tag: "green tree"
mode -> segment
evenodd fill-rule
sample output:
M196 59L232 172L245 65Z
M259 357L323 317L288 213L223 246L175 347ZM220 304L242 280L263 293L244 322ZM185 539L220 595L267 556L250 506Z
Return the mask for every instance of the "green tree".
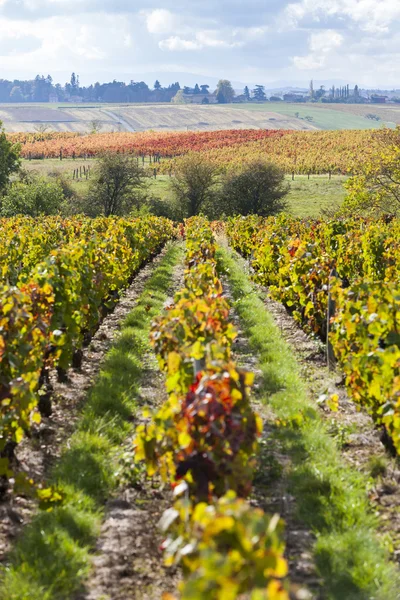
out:
M345 183L348 193L343 205L341 212L352 215L357 214L362 215L379 216L385 214L392 214L400 216L400 126L393 131L384 130L376 134L377 145L373 150L368 161L361 166L356 174Z
M253 91L253 99L257 101L261 101L264 102L267 100L265 92L265 87L261 85L256 85L254 90Z
M154 90L158 90L157 91L161 89L162 86L161 85L159 81L157 79L154 84Z
M250 92L248 86L245 86L243 94L248 102L249 101L251 100Z
M9 182L11 175L19 170L20 166L20 159L19 157L20 151L19 147L8 141L1 121L0 122L0 196Z
M216 187L218 180L218 171L216 167L204 157L197 153L190 153L180 160L175 171L175 176L171 183L171 189L177 203L182 209L182 213L187 217L195 216L209 204L214 202L216 195Z
M53 181L42 177L36 177L23 181L15 182L8 188L7 193L1 200L0 207L0 214L4 217L10 217L18 215L27 215L33 217L37 217L43 215L55 215L59 213L64 199L64 195L62 187L57 181Z
M105 153L98 160L95 176L90 185L88 196L84 207L87 214L94 216L102 214L106 216L128 214L133 208L141 205L144 201L144 195L148 174L137 162L136 158L130 155Z
M201 92L199 85L196 82L194 89L194 94L200 94Z
M238 214L244 215L255 214L263 216L270 216L282 211L285 207L284 199L289 190L289 185L285 184L285 174L277 165L260 160L249 165L244 166L241 171L229 172L222 184L220 210L228 216Z
M235 96L235 92L230 81L228 80L220 80L217 85L216 91L217 99L219 103L228 103L232 102Z

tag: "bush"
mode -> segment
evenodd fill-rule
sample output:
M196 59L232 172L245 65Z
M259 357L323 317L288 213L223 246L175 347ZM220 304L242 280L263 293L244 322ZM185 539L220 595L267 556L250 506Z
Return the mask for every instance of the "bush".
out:
M286 205L284 199L289 190L289 185L285 184L285 176L283 171L274 164L261 161L245 166L242 171L229 173L226 177L221 189L221 200L219 208L220 213L224 213L228 216L238 214L243 215L256 214L262 216L270 216L282 211Z
M58 182L39 177L37 178L31 178L27 181L22 181L16 182L9 187L5 196L2 198L0 206L0 215L4 217L10 217L18 215L25 215L35 217L43 215L55 215L59 213L64 199L63 189Z
M17 171L20 167L19 156L19 148L11 144L8 140L2 126L2 122L0 120L0 193L5 189L9 182L11 174Z
M175 197L175 201L181 208L182 212L185 217L190 217L198 215L201 210L206 206L214 201L216 197L215 189L218 179L218 170L213 164L204 157L197 153L191 153L182 158L177 165L174 178L171 182L171 189Z
M83 205L84 211L90 216L103 215L107 217L114 215L128 215L134 207L139 208L145 200L145 191L148 172L138 165L136 157L129 155L106 153L99 158L94 179L91 183L88 196Z

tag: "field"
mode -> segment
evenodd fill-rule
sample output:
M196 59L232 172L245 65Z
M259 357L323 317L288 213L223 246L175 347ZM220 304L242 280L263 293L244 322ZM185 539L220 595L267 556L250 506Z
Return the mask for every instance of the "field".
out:
M138 132L150 130L159 131L201 131L231 129L272 129L313 130L372 129L384 126L393 127L395 123L400 123L400 108L396 105L385 106L373 105L363 106L355 105L293 104L281 102L270 102L263 104L240 104L201 106L197 105L143 104L120 105L112 104L75 105L71 104L0 104L0 118L3 122L7 132L35 132L40 127L47 127L49 131L88 133L92 128L93 121L98 121L103 132L117 131ZM380 121L368 120L365 115L373 113L382 117Z
M344 199L346 191L343 185L347 178L346 176L334 175L329 179L328 175L313 175L309 177L304 175L296 175L294 180L288 175L286 179L290 186L290 190L287 199L288 204L287 209L291 215L301 217L317 217L323 209L330 209L340 206ZM83 195L87 193L91 181L83 176L78 179L73 179L74 170L89 166L93 169L95 168L95 160L65 160L47 159L35 161L23 161L22 166L26 170L35 172L45 177L51 174L57 173L63 176L71 185L78 195ZM170 189L171 178L167 175L159 174L155 180L152 176L149 180L149 193L166 201L170 200L172 196ZM146 166L151 166L146 162Z
M96 168L97 157L104 149L133 155L149 174L149 193L168 202L175 168L189 150L207 157L224 172L266 157L282 166L290 187L286 211L274 217L249 216L211 222L199 215L178 224L161 217L16 216L0 220L0 600L392 600L400 600L400 219L326 216L343 202L348 175L367 159L382 140L398 141L392 131L228 131L210 132L96 134L89 136L51 134L17 135L24 152L23 168L49 178L59 173L83 199L91 184L82 167Z
M200 131L230 129L278 129L311 130L317 129L313 124L297 119L293 115L277 113L267 105L262 111L243 110L239 116L234 105L224 106L173 105L169 104L145 105L82 105L78 106L66 105L55 106L54 105L0 105L0 117L7 132L35 132L40 125L47 126L49 131L87 133L91 130L93 121L98 121L102 131L126 131L130 132L151 130L158 131Z
M1 520L0 597L4 600L72 600L78 597L139 599L135 589L148 598L216 600L252 594L270 600L317 598L397 598L399 586L400 535L398 458L393 455L400 450L398 391L399 344L394 332L399 318L399 224L350 219L341 222L302 220L284 215L277 218L241 217L227 226L196 217L179 226L153 216L136 219L21 217L0 220L1 277L0 282L0 376L3 485L0 510L15 517ZM328 285L336 303L328 338L337 361L326 363ZM333 265L337 268L337 281L330 280Z
M246 110L257 112L266 110L267 108L287 117L297 117L304 123L311 123L316 129L325 130L336 130L367 129L383 127L393 127L400 122L400 108L396 106L362 105L322 104L271 102L263 104L245 105L233 105L238 109L246 108ZM369 114L375 114L381 117L381 121L375 121L365 117Z

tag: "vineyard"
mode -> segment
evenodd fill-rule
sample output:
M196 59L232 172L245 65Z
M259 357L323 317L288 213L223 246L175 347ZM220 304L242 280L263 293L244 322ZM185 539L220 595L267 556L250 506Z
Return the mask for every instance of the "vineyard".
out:
M21 145L21 154L24 159L47 158L86 158L95 157L105 151L120 153L128 153L138 157L153 157L160 173L168 173L172 171L180 156L189 152L200 152L216 165L222 168L253 162L261 158L266 158L283 168L286 173L309 174L334 173L347 174L359 164L367 161L382 136L393 136L392 130L366 131L326 131L304 132L261 130L229 130L223 131L191 133L187 132L162 133L156 132L99 134L83 136L68 133L30 134L13 134L9 136L10 140Z
M218 600L397 599L400 586L400 522L397 503L400 497L400 227L397 219L302 220L283 215L274 218L240 217L223 224L195 216L179 226L164 218L19 217L0 220L0 465L1 471L0 600L157 600ZM230 131L218 141L211 133L168 136L171 157L181 144L215 157L232 153L250 160L257 148L279 147L294 154L308 144L308 162L296 162L297 169L339 170L371 133L317 133L247 132L248 140ZM151 154L167 150L164 135L114 136L115 150ZM47 140L18 139L26 148L48 144L51 152L88 143L88 138L47 136ZM317 166L318 145L335 158ZM74 380L80 388L81 401L71 401ZM98 349L108 336L112 340L101 354ZM99 145L108 137L96 135Z

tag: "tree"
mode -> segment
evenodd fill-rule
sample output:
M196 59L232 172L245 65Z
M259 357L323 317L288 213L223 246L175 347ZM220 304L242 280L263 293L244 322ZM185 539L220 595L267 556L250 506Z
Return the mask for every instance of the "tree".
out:
M210 203L215 199L215 189L218 177L218 171L216 167L204 157L197 153L190 153L180 160L175 171L175 176L171 183L171 189L177 202L183 209L185 216L190 217L196 215Z
M0 120L0 196L3 191L9 182L11 175L19 170L20 166L20 161L19 156L20 152L19 147L14 145L8 141L1 122Z
M285 174L277 165L260 160L249 165L244 166L241 171L228 173L223 183L221 193L221 209L227 215L239 214L243 215L256 214L262 216L270 216L282 211L285 207L284 199L289 190L289 186L285 184Z
M27 215L33 217L37 217L43 215L55 215L59 213L64 197L63 190L60 184L56 181L52 181L42 177L31 177L28 181L22 182L15 182L8 188L7 193L1 200L0 205L0 214L4 217L10 217L18 215Z
M315 91L314 96L316 100L320 100L321 99L325 96L326 92L324 86L320 86L319 90Z
M204 84L200 86L201 92L203 94L209 94L209 87L211 86L207 85Z
M248 86L245 86L243 94L248 102L249 101L251 100L250 92Z
M204 97L201 102L201 104L206 105L210 104L210 102L208 98L206 97Z
M261 101L264 102L267 100L265 92L265 87L261 85L256 85L255 88L252 93L253 93L253 99L257 101Z
M235 93L232 86L231 82L228 80L220 80L217 85L216 91L217 99L218 103L228 103L232 102L233 98L235 97Z
M312 100L314 99L314 84L312 79L310 82L309 91L309 95Z
M92 134L96 134L100 132L103 127L103 123L98 119L93 119L89 124L89 133Z
M154 84L154 90L160 90L162 86L161 85L159 81L157 79Z
M179 89L175 96L171 99L171 103L176 104L186 104L187 102L184 96L184 91Z
M385 214L394 214L400 217L400 126L392 131L387 130L377 133L378 144L373 150L367 162L362 165L357 173L345 183L348 193L342 208L343 213L352 215L357 214L362 215L379 216Z
M88 197L86 204L86 212L92 216L102 214L106 216L127 214L131 211L133 207L138 206L143 202L143 194L148 176L147 172L138 165L135 157L128 155L105 153L99 158L95 175L95 177L90 186Z
M196 82L194 89L194 94L200 94L201 92L201 91L198 84Z
M24 99L20 86L14 86L11 91L10 94L10 98L11 102L17 102L15 103L22 102L23 102Z

